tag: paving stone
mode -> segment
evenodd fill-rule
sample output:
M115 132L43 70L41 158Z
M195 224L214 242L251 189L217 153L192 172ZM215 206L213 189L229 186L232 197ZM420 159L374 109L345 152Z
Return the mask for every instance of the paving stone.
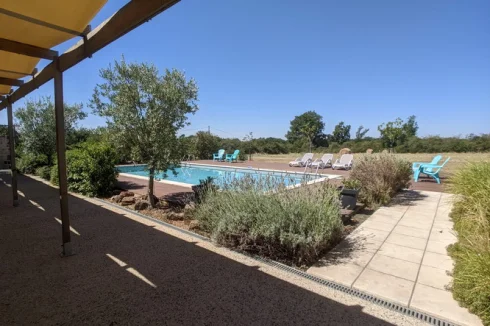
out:
M371 240L366 241L357 242L343 241L333 249L323 258L319 261L318 265L324 265L355 264L364 268L372 258L383 242Z
M454 226L454 223L451 221L436 220L438 219L434 220L433 228L436 229L445 229L448 231L452 231Z
M388 231L376 230L374 229L364 228L361 224L354 232L349 235L350 239L363 241L364 240L384 241L387 237L388 237L389 233Z
M369 217L367 221L379 222L381 223L390 224L394 226L395 225L399 222L399 219L383 215L377 215L373 214L373 215Z
M398 277L411 281L415 282L419 268L419 264L395 258L382 255L378 252L372 259L368 265L367 268Z
M422 262L422 265L438 268L444 270L452 271L453 267L453 262L451 258L447 255L440 254L431 252L425 252Z
M428 220L420 219L418 219L403 217L398 224L399 225L421 229L426 230L430 230L432 226L432 221Z
M400 278L382 273L366 268L359 277L354 284L353 287L357 289L371 293L385 299L405 305L408 305L410 297L414 284L413 282Z
M421 229L402 225L398 225L393 229L393 233L401 234L415 237L424 239L428 239L429 235L429 230Z
M433 228L430 235L430 240L437 241L445 241L443 240L450 241L454 241L454 243L457 239L457 238L454 231L446 229L443 229Z
M310 274L329 280L351 287L353 283L362 271L364 268L354 264L338 264L340 265L318 266L313 266L309 268L307 272Z
M387 238L386 242L403 246L416 249L423 250L425 249L426 243L427 241L424 239L393 233Z
M427 209L413 210L409 209L404 215L403 217L414 218L421 218L429 220L433 220L435 218L436 214L436 210L431 208L432 209Z
M411 307L419 310L439 317L461 325L481 326L482 324L478 317L472 314L465 308L460 307L458 303L453 298L451 292L420 284L416 284L410 305Z
M378 253L387 256L401 259L407 261L420 264L422 260L423 254L423 250L415 249L386 242L380 248Z
M406 206L404 210L399 210L390 208L386 208L382 207L375 211L372 216L376 216L380 215L392 218L399 219L403 216L407 208L406 209Z
M437 241L429 240L427 246L426 251L440 254L447 255L447 246L451 244L452 243Z
M394 224L389 223L385 223L377 221L373 221L370 219L368 219L368 220L363 223L362 222L362 227L366 228L379 230L391 232L395 226Z
M442 290L446 290L446 286L451 284L452 277L447 274L447 271L438 268L422 265L418 276L417 283L423 284L429 286L441 289Z

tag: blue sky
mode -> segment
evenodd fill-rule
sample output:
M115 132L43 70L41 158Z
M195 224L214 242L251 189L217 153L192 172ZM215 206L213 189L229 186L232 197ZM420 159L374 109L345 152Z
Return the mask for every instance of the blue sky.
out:
M99 78L98 71L123 55L129 61L152 62L161 70L174 67L185 71L188 76L195 78L200 88L200 109L184 132L188 134L210 127L212 132L224 137L242 137L250 131L257 137L283 137L289 127L290 119L308 110L315 110L324 117L328 134L339 121L351 124L353 131L361 124L371 129L369 135L378 136L377 127L381 122L417 115L420 136L439 134L445 136L490 132L490 0L449 1L445 0L400 1L386 0L328 1L256 0L252 1L224 0L183 0L176 5L65 73L65 101L87 103ZM91 24L95 26L108 17L126 2L110 0ZM52 81L31 94L31 98L52 94L53 86ZM92 128L105 123L101 118L91 115L81 125ZM6 111L0 112L0 124L6 123ZM63 52L74 42L68 42L57 48ZM13 108L23 105L22 99Z

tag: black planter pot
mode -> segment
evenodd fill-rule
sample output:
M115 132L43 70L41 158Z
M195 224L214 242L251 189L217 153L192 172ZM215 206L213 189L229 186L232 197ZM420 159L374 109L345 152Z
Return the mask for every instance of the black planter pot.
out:
M357 199L359 191L360 190L354 189L341 188L340 201L341 199L341 206L342 208L354 210L356 206L357 202Z

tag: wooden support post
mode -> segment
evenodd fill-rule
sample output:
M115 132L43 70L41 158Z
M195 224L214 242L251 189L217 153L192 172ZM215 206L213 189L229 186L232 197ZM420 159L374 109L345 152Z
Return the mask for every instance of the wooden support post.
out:
M11 186L13 194L13 206L18 206L17 178L16 164L15 159L15 135L13 121L13 115L12 104L10 98L7 98L8 104L8 109L7 107L8 115L8 133L10 152L10 157L11 179Z
M59 186L62 229L62 256L68 256L72 254L71 245L70 223L69 219L68 204L67 177L66 159L65 150L65 128L63 94L63 76L59 66L59 59L56 59L55 63L54 82L56 129L56 141L58 165Z

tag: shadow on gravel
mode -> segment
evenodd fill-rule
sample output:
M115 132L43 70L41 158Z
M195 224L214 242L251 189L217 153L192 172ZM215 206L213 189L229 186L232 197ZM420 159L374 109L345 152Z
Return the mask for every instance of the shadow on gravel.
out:
M253 325L283 324L288 325L387 325L390 324L364 313L361 306L348 306L326 298L260 271L256 266L248 266L162 232L151 221L146 225L81 199L71 196L69 200L71 225L80 235L72 234L74 256L60 258L61 228L55 218L59 218L58 190L24 176L19 176L19 188L25 195L16 209L11 206L11 189L0 183L0 255L2 262L0 266L0 325L27 324L102 324L106 325L125 324L131 325L150 324ZM9 177L3 173L2 178L9 183Z

